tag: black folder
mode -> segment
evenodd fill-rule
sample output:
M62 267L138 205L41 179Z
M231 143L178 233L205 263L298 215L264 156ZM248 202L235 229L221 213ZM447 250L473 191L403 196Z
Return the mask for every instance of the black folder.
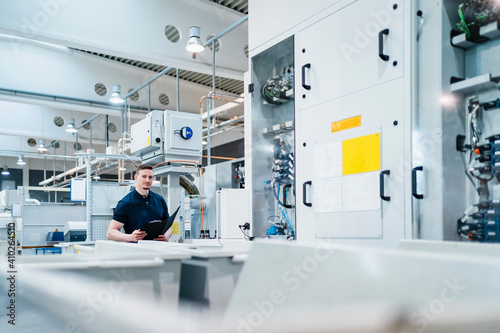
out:
M163 235L172 225L177 214L179 210L180 205L175 212L167 219L163 220L156 220L144 223L140 229L141 231L145 231L147 234L144 240L152 240L160 235Z

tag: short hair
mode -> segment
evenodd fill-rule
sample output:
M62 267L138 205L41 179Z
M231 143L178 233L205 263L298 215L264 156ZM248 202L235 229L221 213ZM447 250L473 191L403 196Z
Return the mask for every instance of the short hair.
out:
M141 170L153 170L153 167L150 165L144 164L142 164L137 167L136 174L138 175Z

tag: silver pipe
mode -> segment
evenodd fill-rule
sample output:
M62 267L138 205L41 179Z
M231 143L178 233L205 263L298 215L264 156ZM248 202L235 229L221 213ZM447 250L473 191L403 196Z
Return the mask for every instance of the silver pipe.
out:
M44 156L44 179L48 178L47 177L46 162L46 156Z
M207 98L207 164L208 166L211 165L211 161L210 142L210 129L211 125L210 120L210 99Z
M215 40L220 38L240 25L248 20L248 14L247 14L239 20L231 25L227 28L220 32L216 35L211 38L204 43L203 46L205 47L211 43Z
M64 161L63 164L63 172L67 171L66 170L66 158L64 158L63 161ZM66 155L67 149L67 142L64 142L64 155ZM63 179L66 180L66 179L67 178Z
M95 115L89 119L87 120L77 127L76 128L77 130L81 128L87 124L92 122L95 119L101 115L102 114L97 114Z
M53 142L46 148L50 148L53 147L54 149L54 156L55 154L55 145L61 141L59 140L57 140Z
M125 131L125 110L126 109L122 108L121 121L121 130L122 136Z
M75 153L76 159L80 156L89 156L94 158L98 158L114 160L129 160L135 164L134 161L141 161L140 157L131 156L124 154L106 154L94 153L90 154L88 153L82 152L80 153Z
M128 99L125 100L124 111L124 131L127 132L128 128L127 115L128 103Z
M211 135L212 136L214 136L223 133L223 132L231 130L244 126L244 124L238 124L238 125L231 127L226 128L222 128L222 129L216 132L212 132ZM207 139L207 137L206 135L201 138L203 139Z
M105 147L107 148L109 145L109 115L106 115L105 118Z
M179 70L180 69L176 68L176 98L177 102L176 103L176 109L178 113L180 110L180 99L179 82Z
M151 112L151 84L148 84L148 113Z
M242 115L237 118L233 119L230 119L214 126L211 126L211 129L222 128L228 125L231 125L240 122L244 120L244 115ZM206 131L209 129L205 129L201 132L204 134L208 132Z
M93 128L91 121L89 124L89 149L92 149L92 126Z
M46 101L61 102L70 102L75 104L84 105L91 107L107 107L107 108L119 110L120 106L118 106L112 103L108 103L99 101L82 99L70 97L56 95L52 95L27 91L7 89L5 88L0 88L0 94L7 95L22 97L27 97L48 100ZM141 107L135 107L134 110L143 112L146 110Z
M56 173L56 161L54 157L53 162L53 177ZM57 192L58 191L54 192L54 202L57 202ZM55 146L54 148L54 155L55 153ZM48 194L50 197L50 192Z
M160 72L152 78L142 84L138 87L131 91L126 95L125 94L124 99L128 98L130 96L143 88L147 85L156 80L168 72L173 67L166 67L165 69Z

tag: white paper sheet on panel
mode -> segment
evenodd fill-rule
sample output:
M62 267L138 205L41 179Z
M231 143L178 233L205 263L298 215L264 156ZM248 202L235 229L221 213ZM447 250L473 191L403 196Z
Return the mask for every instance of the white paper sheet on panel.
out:
M332 178L328 178L316 180L313 183L313 209L315 213L327 213L338 212L342 211L342 177L336 177Z
M343 211L353 211L376 210L380 209L380 195L379 171L371 172L351 175L343 177L343 193L342 197L343 199Z
M328 178L333 177L337 177L342 175L342 141L338 141L329 144L317 146L314 149L314 179Z
M86 201L86 179L80 178L72 178L70 182L70 186L71 190L70 195L70 200L73 201Z

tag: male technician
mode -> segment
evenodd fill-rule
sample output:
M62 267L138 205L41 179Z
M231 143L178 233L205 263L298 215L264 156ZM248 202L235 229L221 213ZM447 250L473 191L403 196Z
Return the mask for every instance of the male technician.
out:
M153 168L149 165L140 165L137 169L135 176L136 184L135 189L126 195L116 206L113 218L110 223L107 233L107 238L114 241L131 242L137 242L143 239L147 235L145 231L140 231L142 224L154 220L166 219L169 217L167 205L163 197L149 190L153 181ZM160 235L153 240L162 241L168 241L172 234L172 226L164 235ZM123 226L125 233L120 231Z

